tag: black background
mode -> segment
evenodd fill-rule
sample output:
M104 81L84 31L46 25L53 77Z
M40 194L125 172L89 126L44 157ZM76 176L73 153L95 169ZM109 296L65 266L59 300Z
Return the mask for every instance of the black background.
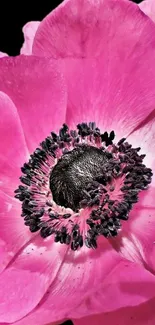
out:
M0 51L1 51L13 56L19 54L23 41L22 27L29 21L39 21L43 19L49 12L62 2L61 0L54 1L50 0L51 1L37 1L36 4L32 0L31 2L27 1L9 1L3 0L1 4L0 13ZM63 324L69 325L73 323L69 321ZM139 0L135 0L134 2L139 3Z

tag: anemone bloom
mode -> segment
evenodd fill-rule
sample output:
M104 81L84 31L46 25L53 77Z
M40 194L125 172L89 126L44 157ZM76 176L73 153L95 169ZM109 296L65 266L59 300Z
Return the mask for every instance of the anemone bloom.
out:
M102 1L78 0L67 0L36 26L32 36L27 38L22 50L24 55L13 58L5 57L0 59L0 207L1 226L0 231L1 272L0 279L0 324L33 325L42 325L72 319L75 324L96 324L106 322L110 324L147 324L154 324L155 291L154 260L155 221L154 214L154 173L155 103L155 72L153 68L155 53L155 25L136 5L125 0L106 0Z

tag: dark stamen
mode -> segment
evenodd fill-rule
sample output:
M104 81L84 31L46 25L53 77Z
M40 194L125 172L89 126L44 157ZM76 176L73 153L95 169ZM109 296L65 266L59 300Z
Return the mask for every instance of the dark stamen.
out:
M41 238L46 238L53 235L55 242L62 244L70 245L72 250L77 250L85 244L88 248L96 249L98 236L103 236L107 238L116 236L121 228L121 222L128 220L132 207L138 200L139 191L146 190L151 182L152 176L152 170L143 164L144 154L139 154L140 147L134 148L123 138L116 144L112 144L115 137L114 131L101 133L94 122L78 124L77 130L70 130L64 123L58 134L51 132L51 135L42 141L40 145L30 157L29 161L23 165L21 169L22 173L20 180L24 185L20 185L15 191L15 197L21 201L22 207L22 215L25 225L28 226L31 232L40 232ZM86 208L90 213L85 223L86 233L81 228L81 210ZM121 184L118 197L116 184L117 180L121 180Z

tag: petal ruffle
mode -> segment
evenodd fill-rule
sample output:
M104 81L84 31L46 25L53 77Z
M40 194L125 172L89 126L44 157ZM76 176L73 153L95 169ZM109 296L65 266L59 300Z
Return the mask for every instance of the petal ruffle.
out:
M35 310L26 317L17 323L17 325L33 325L35 320L40 325L42 324L42 319L47 323L52 322L66 318L80 318L91 314L112 311L122 307L139 305L141 303L146 301L154 296L155 282L154 276L141 267L133 263L126 261L115 255L114 250L109 250L103 253L103 260L101 255L97 264L93 259L97 253L91 252L93 258L81 259L78 262L78 256L75 256L77 264L68 263L68 256L61 268L55 281L48 290L49 294L45 296L42 302ZM83 300L85 304L80 305Z
M32 48L33 42L35 35L40 23L39 21L31 21L33 22L29 22L25 25L24 26L22 30L24 35L24 42L20 52L21 54L30 55L32 54Z
M30 152L33 152L34 150L39 144L52 130L57 131L65 121L66 105L66 92L63 78L59 68L58 62L51 60L30 56L22 55L14 58L9 57L0 59L0 89L9 95L12 100L16 105L25 135L26 141Z
M155 298L155 277L149 272L142 267L135 263L130 262L122 260L107 276L105 279L104 277L101 284L100 282L100 288L92 293L92 295L88 295L81 305L75 309L70 311L69 316L71 319L84 317L90 315L101 313L112 312L120 308L139 306L140 304L145 303L149 300Z
M21 249L29 242L34 235L29 230L24 224L24 220L20 217L21 211L21 206L19 202L13 198L12 198L4 193L5 192L0 191L0 225L1 223L0 232L0 272L4 270L5 268L15 256L18 252Z
M37 272L32 272L29 270L18 270L11 267L1 274L0 279L0 322L6 322L11 323L23 317L35 307L39 302L42 296L42 291L45 291L46 278L44 275Z
M141 306L133 307L123 308L111 313L102 314L98 315L94 315L80 319L77 319L73 320L74 325L87 325L85 324L94 325L106 325L104 324L113 325L144 325L154 325L155 323L155 315L154 311L155 305L155 299L152 299L146 303L139 305Z
M9 55L3 52L0 52L0 58L8 56Z
M139 195L139 199L138 203L134 205L133 209L131 211L128 221L123 223L123 227L122 231L118 237L112 241L115 247L124 257L142 264L148 269L154 273L155 271L155 199L155 176L153 174L152 182L147 190L142 191ZM155 145L155 122L154 113L150 116L149 120L144 123L128 137L128 141L135 147L141 146L141 153L146 155L144 162L146 166L152 168L154 174L155 170L155 159L154 155Z
M110 67L112 57L114 60L119 57L120 61L125 57L127 61L132 56L140 55L135 61L136 65L139 61L143 62L142 54L145 59L146 49L151 48L154 42L155 28L142 13L136 5L129 1L119 0L102 0L98 1L94 0L68 0L64 1L42 21L38 29L34 40L33 49L33 54L41 56L59 58L71 57L78 58L89 57L108 56L108 62L106 63ZM118 64L118 71L121 76L121 70Z
M39 236L35 236L29 243L19 251L15 259L13 259L9 266L0 276L0 322L15 322L26 316L29 313L36 307L46 293L48 296L48 289L50 285L55 279L62 263L68 247L57 244L50 240L42 242L44 241ZM42 318L42 325L43 323L43 316Z
M134 207L130 214L129 220L125 223L123 225L122 233L115 239L113 239L113 244L117 251L121 253L123 257L141 264L147 269L149 269L154 275L155 269L155 237L154 233L155 227L155 206L150 206L152 205L146 207L141 205L141 199L138 204ZM155 194L155 189L152 193Z
M122 259L120 257L111 247L106 240L100 241L98 249L94 251L90 251L88 248L84 247L78 252L74 252L69 250L55 280L51 285L39 306L31 313L26 317L17 323L17 325L27 325L25 324L33 325L36 321L38 325L42 325L43 319L46 324L60 320L70 318L70 310L76 310L76 308L87 295L91 295L94 290L99 287L103 279L108 277L111 271L115 269Z
M137 57L136 52L128 57L129 63L118 56L118 57L111 56L111 63L109 67L108 62L108 57L105 56L103 59L67 59L61 60L66 78L68 90L68 104L66 116L66 121L73 129L78 123L85 122L95 121L98 126L103 130L111 131L114 130L118 139L127 135L131 132L151 113L154 108L155 98L155 92L154 88L155 80L155 72L152 68L152 64L149 66L152 56L152 52L148 51L149 62L146 58L147 56L146 52L142 63L137 65ZM137 80L142 80L138 85Z
M0 190L5 191L9 196L14 196L14 191L18 185L19 181L19 177L21 174L20 168L27 159L29 155L20 121L17 110L14 104L10 98L4 93L0 92L0 140L1 138L0 145Z
M141 148L141 153L146 155L145 159L144 157L144 162L146 166L152 168L154 173L155 169L155 158L154 154L155 148L155 108L150 115L128 136L128 142L132 144L134 148L135 147L140 146ZM152 185L155 186L155 176L153 179Z
M146 0L142 1L139 5L140 9L147 15L155 22L155 1L153 0Z

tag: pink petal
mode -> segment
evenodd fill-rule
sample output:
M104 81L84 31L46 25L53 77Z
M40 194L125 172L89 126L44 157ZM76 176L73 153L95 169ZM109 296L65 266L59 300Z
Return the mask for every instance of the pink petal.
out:
M0 52L0 58L7 56L9 55L3 52Z
M110 59L111 61L110 66L108 66L108 57L106 53L104 59L68 59L62 60L63 68L65 72L68 88L68 104L66 118L67 123L73 128L80 122L85 121L83 122L95 121L102 131L105 130L109 131L114 130L118 139L129 134L135 127L147 117L154 108L155 98L154 83L155 85L155 72L152 68L152 63L150 64L152 57L152 50L150 49L146 54L145 50L145 58L139 57L139 52L130 53L130 57L126 57L127 61L118 56L114 58L113 54ZM141 80L141 82L137 84L137 80ZM148 54L149 60L146 59Z
M39 21L31 21L33 22L28 22L23 28L24 40L25 38L24 43L22 47L20 52L21 54L30 55L32 54L32 47L34 38L37 30L40 23Z
M47 293L38 308L37 308L25 318L16 325L27 325L25 324L33 325L36 321L38 325L42 325L44 323L49 323L61 320L66 318L70 318L70 310L75 310L84 298L85 296L89 295L100 286L103 280L119 264L121 260L120 256L113 250L106 240L102 240L99 244L98 250L91 251L84 246L79 252L74 252L69 250L55 280L51 285Z
M14 197L14 191L19 183L19 177L21 174L20 168L23 164L28 158L28 151L26 145L24 136L20 121L17 110L15 106L9 97L5 93L0 92L0 137L1 141L0 142L0 189L10 195Z
M123 223L122 231L117 238L111 240L111 244L112 242L114 248L124 257L129 260L133 261L142 265L149 270L154 274L155 270L155 238L154 234L155 224L155 204L154 206L155 188L151 185L150 188L139 195L139 202L135 205L130 213L128 221Z
M154 235L155 223L155 207L150 207L140 206L141 202L141 200L133 209L130 214L130 218L127 224L124 223L122 233L119 238L115 241L116 249L121 252L124 257L142 264L153 273L155 272L155 239ZM155 189L152 193L155 194Z
M41 56L59 58L72 57L76 58L85 57L96 57L100 56L109 58L107 62L109 69L111 66L111 60L116 60L121 61L124 57L127 61L131 57L135 57L135 62L139 64L144 61L141 55L145 58L145 50L151 49L154 43L155 28L141 12L136 5L129 1L117 0L102 0L98 1L92 0L66 0L46 17L41 23L38 29L34 40L33 49L33 54ZM118 64L118 73L121 77L121 70ZM135 56L139 54L140 63Z
M13 58L12 57L6 58L2 58L0 61L0 89L9 95L17 107L18 111L24 131L27 144L30 151L32 153L39 144L52 130L56 131L65 120L66 98L66 92L64 88L64 83L62 75L59 71L58 63L56 61L30 56L23 55Z
M33 272L26 270L15 269L11 267L4 272L0 277L0 322L14 322L23 317L31 311L39 302L45 290L46 286L46 277L38 272Z
M155 22L155 1L153 0L146 0L142 1L139 5L140 9L147 15Z
M129 220L123 224L123 228L122 232L116 239L112 241L114 246L124 257L142 264L147 268L153 272L155 271L155 205L155 175L153 175L152 182L147 190L142 191L139 195L139 199L138 203L134 206L129 216ZM147 167L152 168L154 174L155 170L155 159L154 155L155 145L155 121L154 114L152 114L149 121L145 123L131 134L128 138L129 143L131 143L135 147L141 146L141 153L146 154L144 161Z
M62 263L68 247L57 244L52 241L42 241L44 240L37 235L28 245L23 248L12 262L9 267L0 276L0 322L15 322L26 316L29 313L35 308L43 297L45 293L48 294L48 289L50 285L54 280Z
M144 160L145 165L153 169L154 172L155 168L155 158L154 154L155 148L155 109L154 109L147 119L142 122L128 137L128 142L130 142L133 146L134 147L140 146L141 148L141 153L146 155L145 159ZM155 186L155 176L153 179L152 185Z
M21 205L18 201L13 198L10 197L4 193L5 192L0 191L0 225L1 223L0 232L0 272L2 271L15 256L22 247L32 238L32 234L29 230L24 224L24 222L21 216L20 217L21 211Z
M142 267L134 263L122 260L104 279L104 276L100 286L92 295L88 295L81 305L75 309L69 312L69 317L73 319L95 314L100 313L112 312L120 308L131 307L137 306L155 297L155 277L151 273L147 271Z
M120 309L114 312L110 313L95 315L79 319L74 319L73 321L74 325L87 325L85 324L94 325L106 325L104 324L113 325L154 325L155 323L155 315L154 311L155 305L155 299L153 299L148 301L148 302L135 307L131 307Z

